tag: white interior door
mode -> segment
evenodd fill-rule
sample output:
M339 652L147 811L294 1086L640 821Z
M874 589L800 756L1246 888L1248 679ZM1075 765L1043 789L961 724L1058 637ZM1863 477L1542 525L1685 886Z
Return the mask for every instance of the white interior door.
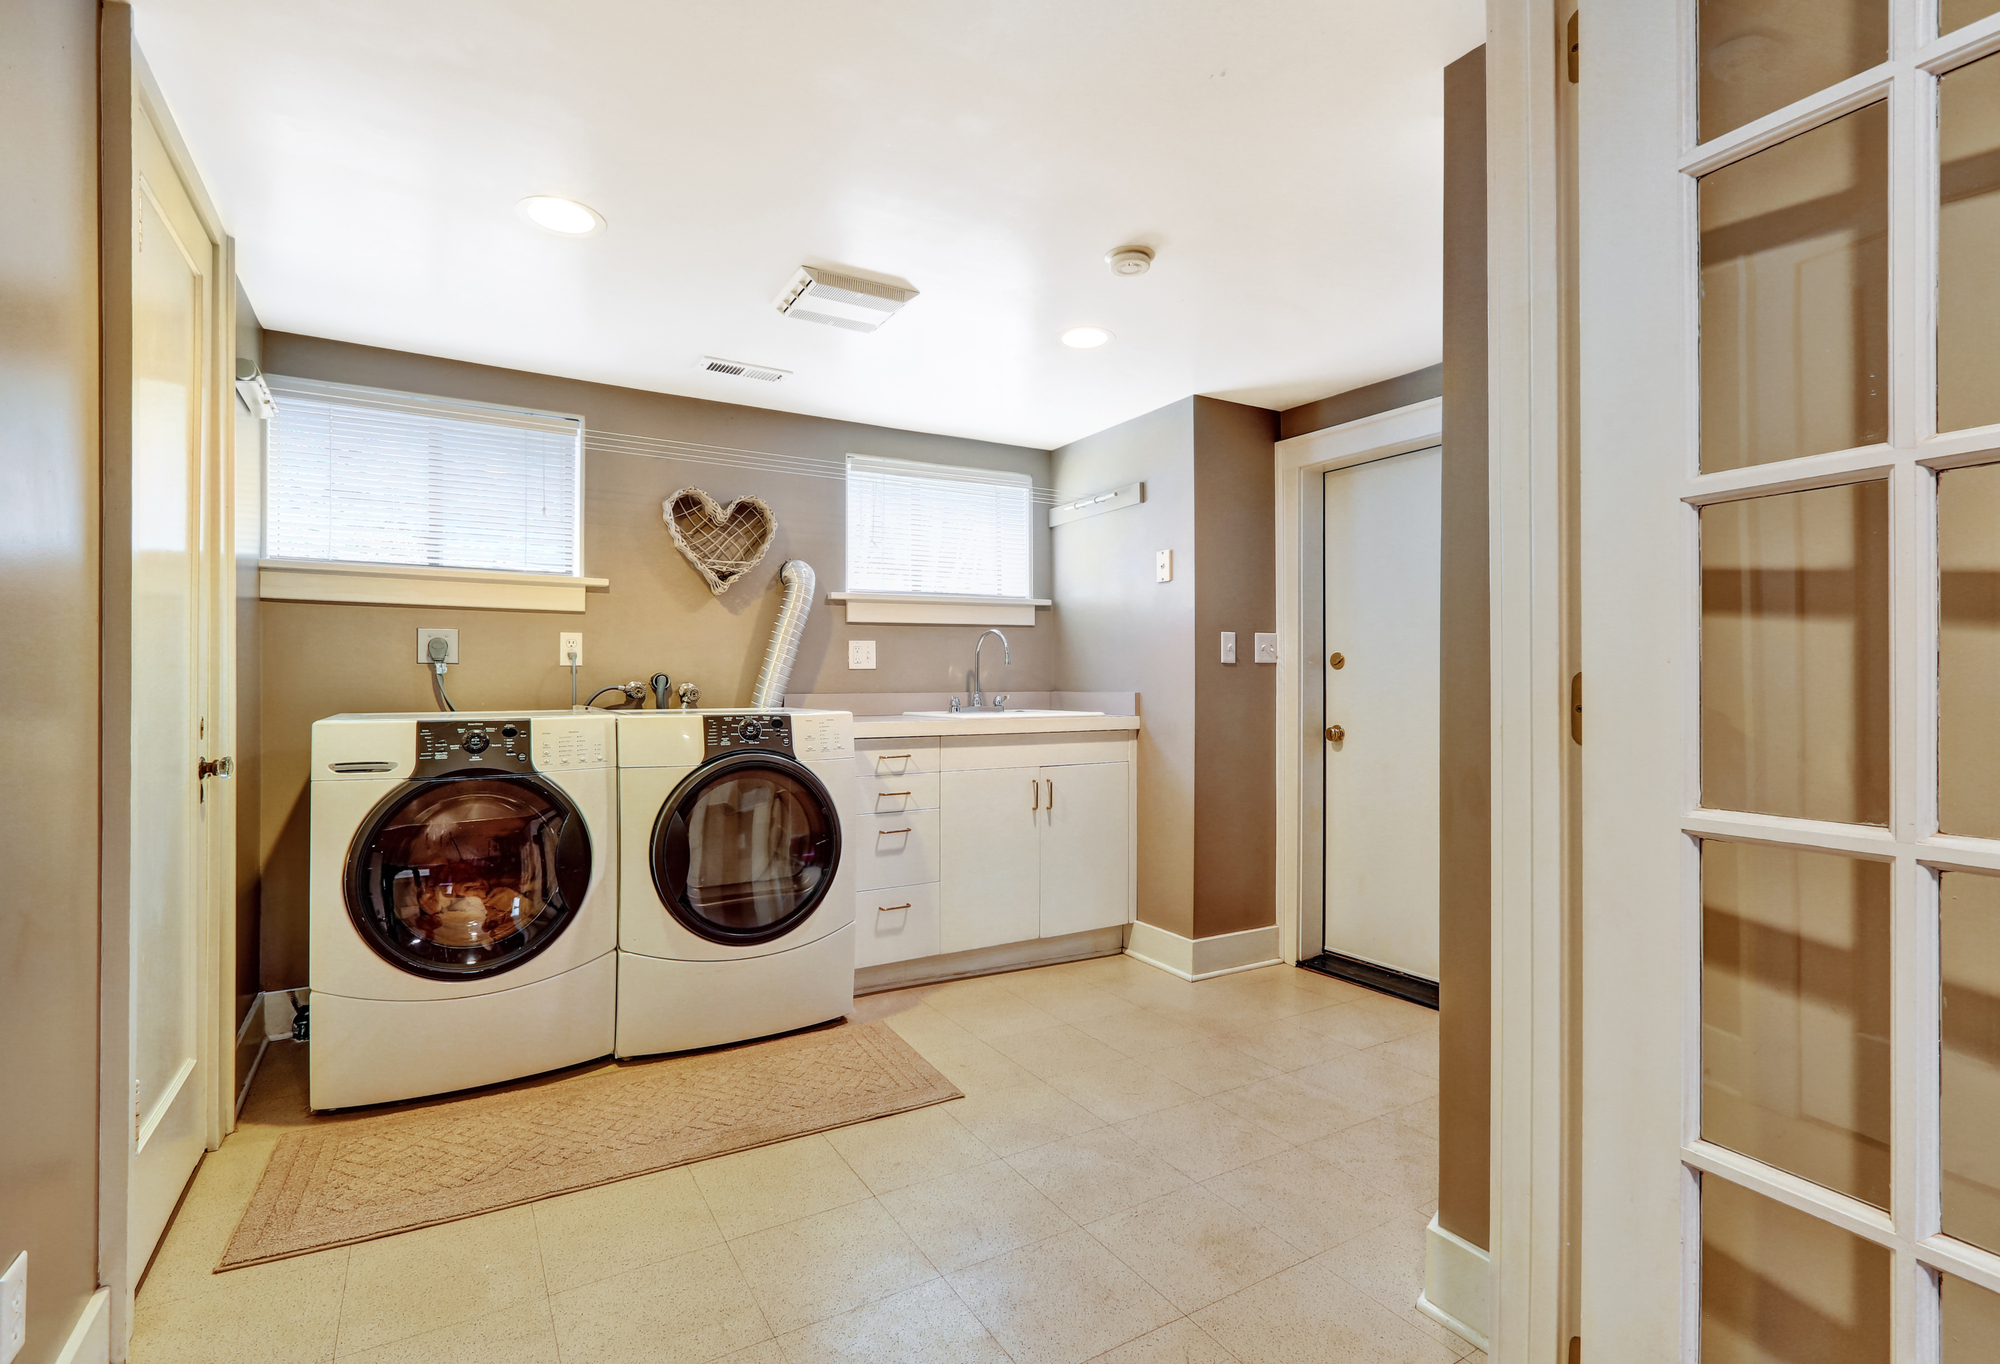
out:
M1439 717L1441 568L1441 448L1434 447L1330 472L1324 476L1325 524L1326 760L1324 950L1432 981L1438 978Z
M2000 7L1989 0L1741 1L1598 6L1584 15L1580 119L1581 593L1587 709L1583 758L1582 1357L1712 1364L1973 1364L2000 1349L2000 783L2000 148Z
M202 754L208 623L204 605L205 503L213 376L208 355L216 250L150 120L135 116L132 359L131 675L107 699L131 706L131 1027L132 1161L128 1205L128 1254L133 1276L146 1264L209 1138L215 1059L207 1043L204 996L214 971L203 908L208 848L198 764Z

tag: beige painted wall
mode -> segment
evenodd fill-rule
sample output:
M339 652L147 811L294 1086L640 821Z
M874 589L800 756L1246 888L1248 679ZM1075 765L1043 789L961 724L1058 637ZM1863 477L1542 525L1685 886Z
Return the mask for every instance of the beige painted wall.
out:
M1193 400L1195 517L1195 624L1190 661L1195 681L1194 938L1204 938L1276 923L1275 667L1254 662L1254 633L1276 630L1274 533L1275 517L1274 449L1279 413L1199 396ZM1237 663L1220 662L1220 632L1237 633Z
M1443 410L1440 800L1440 1225L1475 1245L1488 1246L1491 948L1490 817L1491 812L1488 546L1484 48L1452 62L1445 70L1446 113Z
M89 0L11 0L0 7L0 174L17 209L0 224L0 555L4 555L6 649L0 651L0 726L9 738L0 761L0 856L8 870L7 893L0 897L0 1035L11 1042L0 1085L0 1268L27 1250L33 1271L23 1364L48 1364L96 1286L99 653L98 648L99 364L97 220L97 6Z
M585 638L584 692L661 672L699 684L705 706L747 703L780 599L774 577L785 558L804 557L819 574L820 594L801 645L790 691L963 691L980 627L849 625L823 594L841 588L844 569L843 503L835 481L592 451L586 469L586 573L611 579L609 591L589 594L585 613L573 614L265 602L262 619L262 980L266 989L306 983L307 758L311 723L331 713L433 708L425 670L415 659L418 626L459 628L462 660L446 680L455 703L468 710L568 706L569 672L557 664L557 633L581 628ZM855 452L1012 470L1049 482L1048 452L874 427L505 370L266 331L263 367L273 373L580 413L591 429L835 460ZM752 493L770 502L779 520L775 543L758 570L717 599L670 543L661 515L662 499L690 484L725 500ZM1032 627L1009 628L1013 666L986 668L989 690L1032 691L1053 686L1055 646L1049 612ZM878 668L870 673L845 667L849 638L877 640ZM1050 574L1045 517L1037 534L1037 592L1047 596Z
M1185 937L1194 937L1195 681L1192 663L1196 617L1194 441L1194 398L1188 398L1053 451L1052 480L1066 496L1102 492L1136 480L1145 483L1144 501L1136 506L1068 523L1052 531L1053 579L1062 586L1053 615L1058 645L1053 686L1066 691L1127 690L1137 691L1144 727L1138 738L1138 919ZM1174 580L1155 581L1155 552L1164 549L1174 552Z

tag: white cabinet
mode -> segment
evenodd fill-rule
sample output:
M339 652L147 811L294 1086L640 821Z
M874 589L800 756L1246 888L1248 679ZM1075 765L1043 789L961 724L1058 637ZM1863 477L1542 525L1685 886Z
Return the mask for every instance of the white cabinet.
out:
M1043 805L1040 845L1040 937L1051 937L1124 923L1128 913L1128 854L1131 832L1128 819L1128 763L1042 767Z
M857 740L857 808L847 821L846 855L855 859L857 968L1055 937L1123 924L1132 916L1131 735L1086 732Z
M1040 937L1040 773L1033 767L946 772L941 778L939 951L950 953Z

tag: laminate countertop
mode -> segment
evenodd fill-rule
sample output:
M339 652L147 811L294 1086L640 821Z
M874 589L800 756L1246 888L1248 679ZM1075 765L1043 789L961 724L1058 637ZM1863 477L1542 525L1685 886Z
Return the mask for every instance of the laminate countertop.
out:
M1009 735L1040 733L1069 733L1114 731L1137 731L1143 727L1138 715L1010 716L938 718L903 716L867 716L855 714L852 731L856 739L946 736Z

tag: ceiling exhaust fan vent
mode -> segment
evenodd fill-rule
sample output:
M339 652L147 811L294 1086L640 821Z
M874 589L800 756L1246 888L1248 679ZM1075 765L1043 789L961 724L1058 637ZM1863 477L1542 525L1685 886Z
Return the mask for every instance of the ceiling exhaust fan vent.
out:
M705 357L697 366L699 371L776 383L790 375L792 371L713 357Z
M790 317L864 333L878 329L919 292L808 266L801 268L774 303L778 311Z

